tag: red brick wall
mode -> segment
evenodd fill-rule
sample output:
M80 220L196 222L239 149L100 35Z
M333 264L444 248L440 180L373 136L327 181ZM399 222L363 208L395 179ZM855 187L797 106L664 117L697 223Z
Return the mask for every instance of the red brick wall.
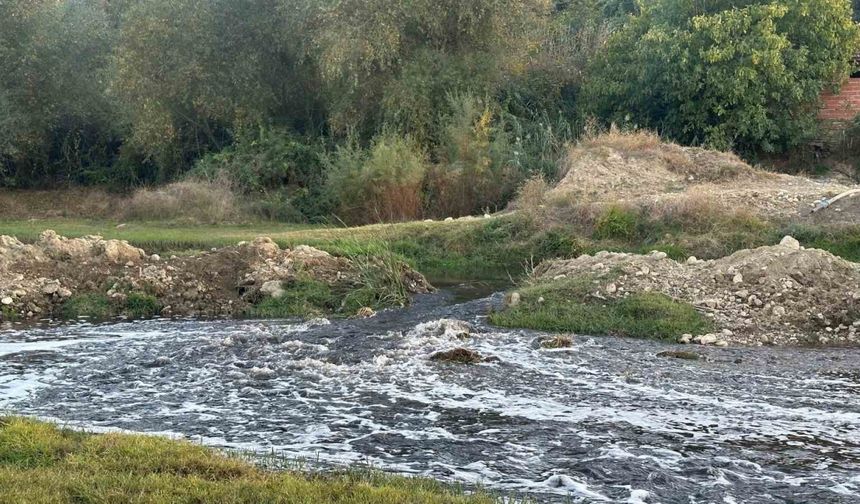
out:
M850 78L842 87L838 94L834 95L828 92L822 93L823 106L819 113L819 119L826 122L849 121L853 120L860 112L860 78Z

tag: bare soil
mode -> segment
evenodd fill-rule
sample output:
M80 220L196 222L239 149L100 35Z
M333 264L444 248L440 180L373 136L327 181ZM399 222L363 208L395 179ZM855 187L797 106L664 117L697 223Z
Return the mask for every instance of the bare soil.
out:
M652 134L612 132L572 147L562 165L565 174L561 181L548 193L547 198L550 202L625 204L651 207L687 200L702 200L715 201L726 208L748 210L756 215L771 220L824 223L860 223L860 197L852 197L814 215L809 213L822 200L859 187L845 178L817 179L769 172L749 165L733 154L665 143Z
M244 314L250 306L279 289L280 285L299 279L310 279L346 289L361 286L361 272L354 262L302 244L291 249L282 249L268 237L261 237L249 242L188 256L164 258L148 254L124 241L103 239L97 236L69 239L46 230L35 244L25 244L12 237L0 235L0 300L3 310L1 318L39 318L58 314L69 299L80 294L103 294L112 301L121 302L131 293L144 293L156 297L164 316L236 316ZM426 292L431 288L423 276L402 264L401 280L410 293Z

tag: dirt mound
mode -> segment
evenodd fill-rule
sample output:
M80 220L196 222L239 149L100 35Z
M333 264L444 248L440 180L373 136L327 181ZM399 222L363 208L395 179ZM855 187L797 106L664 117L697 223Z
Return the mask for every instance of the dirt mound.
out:
M656 252L646 255L601 252L593 256L585 255L575 259L550 261L541 264L534 272L535 281L548 281L570 276L587 276L594 279L594 297L617 298L644 291L656 291L690 303L713 318L722 333L704 338L704 342L714 343L720 340L742 344L860 344L860 265L842 259L822 250L802 248L796 240L786 236L779 245L742 250L721 259L704 261L692 257L683 263L667 258L665 253Z
M562 164L566 176L546 195L549 201L566 201L576 203L622 203L645 205L689 198L712 198L727 207L748 209L764 217L797 219L805 217L823 199L832 197L854 187L834 182L817 181L802 177L772 173L750 166L733 154L677 145L663 142L655 135L646 132L626 133L613 131L572 147ZM828 210L821 218L843 218L845 214L835 216ZM853 217L860 220L860 213Z
M244 314L250 306L275 293L275 288L288 289L291 282L311 279L344 291L362 285L362 267L351 261L308 246L282 249L268 237L261 237L251 242L188 256L163 259L156 255L150 255L124 241L104 239L98 236L68 239L46 230L35 244L25 244L12 237L0 235L0 320L58 315L69 300L79 295L92 294L104 297L115 303L125 302L131 295L144 294L156 300L163 315L202 316L236 316ZM401 282L410 293L426 292L431 288L422 275L401 264Z

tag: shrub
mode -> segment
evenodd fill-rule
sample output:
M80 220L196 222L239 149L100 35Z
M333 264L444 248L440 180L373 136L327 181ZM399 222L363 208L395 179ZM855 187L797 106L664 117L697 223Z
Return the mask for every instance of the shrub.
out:
M321 142L297 136L282 128L260 128L252 134L247 132L238 138L234 145L215 154L208 155L199 160L188 176L193 179L200 179L219 184L226 180L235 192L245 198L249 212L266 219L294 222L318 220L327 216L330 209L322 189L326 178L322 160L324 150Z
M422 202L421 189L426 169L425 156L410 138L384 133L374 139L369 149L363 150L353 141L339 148L325 160L329 172L328 187L332 200L336 203L338 216L349 223L362 223L416 219L422 215Z
M658 129L667 136L687 144L703 144L745 153L782 151L803 141L816 127L817 104L822 90L846 77L851 67L851 57L858 44L858 29L851 19L850 4L842 0L759 0L740 2L721 0L706 3L659 0L646 6L610 38L606 48L589 71L584 101L593 113L607 121Z
M428 204L433 214L442 217L474 214L489 209L497 209L507 204L513 197L518 186L528 175L517 160L518 152L512 146L510 137L498 119L498 109L487 100L466 94L449 96L452 113L444 119L441 140L436 153L439 162L429 174L427 182Z
M142 318L151 318L157 316L161 311L161 306L155 296L143 293L134 292L127 295L123 308L123 312L126 316L137 319Z
M203 181L189 180L173 183L154 189L145 188L136 191L127 203L123 218L134 220L172 220L211 224L235 221L242 218L237 199L232 190L228 181L221 179L216 181Z

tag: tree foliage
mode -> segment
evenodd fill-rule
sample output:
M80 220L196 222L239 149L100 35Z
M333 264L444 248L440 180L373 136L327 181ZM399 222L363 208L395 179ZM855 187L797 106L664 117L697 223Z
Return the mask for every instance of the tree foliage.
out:
M709 0L705 2L684 0L660 0L643 6L642 11L610 39L607 49L594 65L588 94L593 113L607 120L652 128L685 143L702 143L725 149L733 148L743 152L778 151L795 145L814 130L819 95L826 86L839 83L848 73L852 54L858 46L858 31L851 19L851 7L847 0L790 0L768 1Z

